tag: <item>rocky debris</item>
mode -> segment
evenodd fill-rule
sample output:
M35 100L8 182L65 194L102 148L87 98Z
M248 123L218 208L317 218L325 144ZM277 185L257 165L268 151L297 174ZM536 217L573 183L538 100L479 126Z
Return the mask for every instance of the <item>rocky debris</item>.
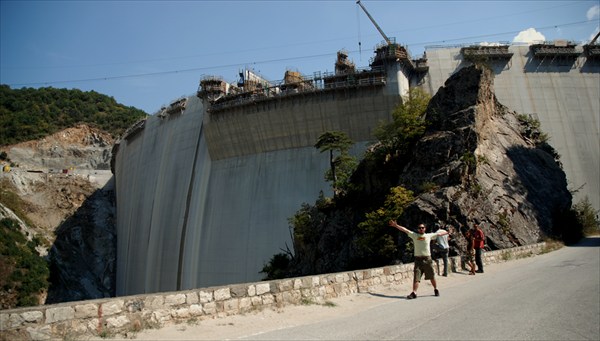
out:
M572 197L567 188L566 176L555 157L556 153L547 144L542 148L521 133L524 128L515 113L499 103L493 92L493 74L488 69L473 66L461 70L448 79L445 84L431 100L426 115L431 124L423 137L416 145L411 160L400 177L400 183L408 188L432 188L427 192L420 194L403 215L403 223L411 227L423 222L432 227L437 222L452 225L464 232L478 221L483 223L487 246L493 250L535 243L553 232L553 218L570 208ZM456 235L455 247L464 248L465 239Z
M12 161L18 163L23 169L87 169L106 170L110 169L111 150L114 140L110 134L83 124L63 130L39 140L29 141L10 146L6 150Z
M116 244L114 191L111 180L110 163L113 140L109 134L85 125L78 125L39 140L26 142L1 148L16 167L12 167L10 172L0 174L0 183L2 187L18 195L23 204L21 208L31 225L22 224L23 233L30 238L35 235L48 242L46 247L39 250L41 256L47 257L51 262L51 285L46 303L51 303L114 296Z

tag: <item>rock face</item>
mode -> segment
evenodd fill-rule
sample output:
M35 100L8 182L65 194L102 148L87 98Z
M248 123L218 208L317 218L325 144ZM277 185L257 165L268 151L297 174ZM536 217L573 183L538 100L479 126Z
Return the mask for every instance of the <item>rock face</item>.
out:
M412 228L422 221L432 228L435 222L448 223L464 233L476 220L482 222L487 244L492 250L534 243L553 231L553 217L570 207L572 198L567 188L566 177L551 147L543 142L530 140L523 132L527 129L517 115L498 102L493 91L493 75L489 70L472 66L461 70L448 79L445 84L431 100L426 115L431 124L422 139L417 143L411 160L400 177L400 183L408 188L431 188L427 192L420 194L403 215L403 222ZM456 246L462 248L465 242L464 238L456 236Z
M116 250L114 189L110 167L111 150L114 140L108 133L80 124L41 139L2 148L16 167L12 167L10 172L0 174L0 184L3 188L16 194L23 203L22 211L32 226L25 226L24 221L20 224L24 234L29 238L36 236L48 242L40 251L41 256L47 257L51 263L50 286L45 303L52 303L115 296L115 268ZM13 216L5 209L0 211L0 218Z
M70 168L81 169L110 170L111 149L114 141L110 134L97 129L92 128L84 124L65 129L57 133L38 140L24 142L8 147L8 153L13 160L19 160L19 164L24 168L66 169Z

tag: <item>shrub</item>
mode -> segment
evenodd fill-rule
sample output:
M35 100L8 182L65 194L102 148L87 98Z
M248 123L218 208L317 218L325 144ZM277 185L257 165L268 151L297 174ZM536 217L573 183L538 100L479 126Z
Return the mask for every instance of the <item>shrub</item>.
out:
M598 211L595 211L590 202L588 197L585 198L573 206L576 215L577 221L581 228L584 235L592 235L596 234L600 232L600 222L598 218Z
M11 308L15 306L28 306L37 305L39 300L39 294L48 289L49 265L35 250L36 242L27 240L21 232L18 223L14 220L5 218L0 221L0 253L3 259L2 264L4 268L3 271L6 275L0 279L0 287L5 291L11 290L17 292L16 302L7 303L1 308Z

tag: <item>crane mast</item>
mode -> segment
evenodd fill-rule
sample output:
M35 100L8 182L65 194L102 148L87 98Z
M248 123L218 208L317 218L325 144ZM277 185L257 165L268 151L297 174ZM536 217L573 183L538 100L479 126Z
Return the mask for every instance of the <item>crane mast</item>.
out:
M379 32L381 34L388 45L391 45L392 43L391 41L383 31L370 14L363 5L362 6L361 0L357 0L356 3L357 4L359 5L368 17L375 26Z

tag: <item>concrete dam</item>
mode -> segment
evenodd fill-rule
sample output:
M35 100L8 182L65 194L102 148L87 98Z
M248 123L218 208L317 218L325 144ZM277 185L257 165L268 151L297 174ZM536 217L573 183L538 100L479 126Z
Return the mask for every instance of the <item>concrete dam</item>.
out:
M321 191L331 196L330 186L323 178L329 166L328 156L313 148L318 136L330 130L344 131L357 143L353 151L358 155L373 138L373 129L383 121L390 121L391 113L411 87L420 87L433 94L451 74L475 61L484 60L495 71L495 90L499 101L511 109L538 119L559 154L572 189L579 189L574 199L588 197L596 210L600 207L600 100L600 50L595 46L579 46L560 42L525 46L474 46L428 48L423 58L413 60L405 48L394 43L379 45L368 68L356 68L344 51L338 52L334 73L315 73L310 77L288 71L280 83L269 82L249 70L242 71L239 84L229 84L216 77L206 77L201 80L197 95L179 99L150 117L129 128L113 150L113 167L117 205L117 295L170 291L254 281L261 279L260 271L273 255L292 245L288 221L303 203L313 203Z

